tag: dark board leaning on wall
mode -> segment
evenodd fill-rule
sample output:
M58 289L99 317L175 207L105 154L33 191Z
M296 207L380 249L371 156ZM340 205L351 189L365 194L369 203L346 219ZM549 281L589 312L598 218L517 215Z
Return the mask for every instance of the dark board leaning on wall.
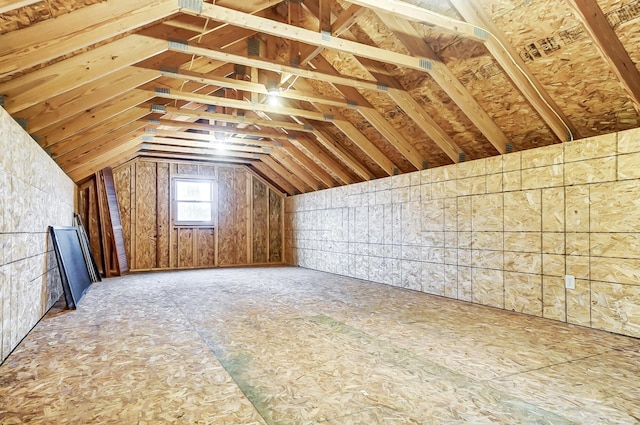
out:
M50 232L54 247L58 264L67 307L71 309L75 309L77 304L88 289L92 282L91 281L84 256L81 247L79 234L77 228L73 227L50 227Z

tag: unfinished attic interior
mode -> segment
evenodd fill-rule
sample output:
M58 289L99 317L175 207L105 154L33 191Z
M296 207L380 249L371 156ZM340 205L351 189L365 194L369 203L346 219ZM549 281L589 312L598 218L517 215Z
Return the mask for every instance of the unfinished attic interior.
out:
M640 422L640 6L640 0L127 0L0 0L0 423L227 424L631 424ZM71 310L68 295L69 277L49 228L71 226L81 220L102 281L93 282Z

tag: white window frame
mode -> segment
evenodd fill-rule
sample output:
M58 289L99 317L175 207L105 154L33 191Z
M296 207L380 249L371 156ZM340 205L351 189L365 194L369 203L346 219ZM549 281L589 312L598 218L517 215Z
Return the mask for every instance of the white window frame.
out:
M186 177L174 177L172 187L173 190L172 199L173 221L175 226L212 227L215 223L216 212L215 205L215 187L216 181L213 179ZM178 205L180 202L195 203L206 203L210 204L211 215L210 220L204 221L194 221L178 220ZM178 199L178 193L177 186L179 182L208 183L210 186L210 201L200 201L182 200Z

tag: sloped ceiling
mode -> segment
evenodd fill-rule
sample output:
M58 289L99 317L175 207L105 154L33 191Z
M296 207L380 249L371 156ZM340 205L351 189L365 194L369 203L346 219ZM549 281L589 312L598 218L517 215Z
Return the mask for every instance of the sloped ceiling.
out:
M5 108L76 182L107 166L116 166L138 156L247 164L288 194L299 193L637 127L640 123L640 0L486 0L478 3L465 0L249 0L151 0L74 0L22 1L0 0L0 95Z

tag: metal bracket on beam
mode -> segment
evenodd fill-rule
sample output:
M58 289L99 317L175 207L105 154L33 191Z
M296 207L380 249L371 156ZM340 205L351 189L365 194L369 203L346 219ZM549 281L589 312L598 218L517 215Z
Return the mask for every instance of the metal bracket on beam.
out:
M143 136L142 138L143 142L152 142L154 141L154 137L152 136Z
M323 41L330 41L331 39L331 32L326 30L322 30L321 32L321 36Z
M314 127L312 125L306 124L305 123L304 128L305 130L309 131L313 131L314 129Z
M377 89L380 91L388 91L389 87L386 85L381 83L377 83Z
M148 119L148 123L154 125L158 125L160 124L160 120L159 119L155 119L151 118L153 119Z
M459 153L459 162L465 162L466 158L466 154L464 153Z
M5 107L5 96L4 94L0 94L0 105L1 107Z
M423 161L422 166L423 168L421 169L425 170L429 168L429 164L428 161Z
M511 144L506 144L505 147L506 153L512 153L513 151L513 145Z
M262 149L263 153L268 154L270 154L271 150L269 148L263 147Z
M333 121L334 120L334 116L331 114L324 114L323 116L325 120L329 121Z
M198 13L202 13L203 4L202 6L203 1L201 0L179 0L178 3L180 8L182 8L194 11Z
M159 113L166 114L166 108L164 105L154 104L152 104L150 109L152 113Z
M400 174L400 170L397 168L393 168L393 175L396 176L394 175L398 175Z
M474 36L475 36L483 40L487 40L489 35L488 31L478 27L474 27Z
M190 49L189 48L188 43L187 41L177 40L169 40L168 43L169 49L186 50Z
M260 56L260 42L258 39L254 38L249 38L247 41L247 52L248 56Z
M347 99L347 104L350 108L357 109L359 105L358 104L357 102L349 99Z
M173 67L162 65L160 69L161 75L166 76L174 76L179 74L179 70L177 67Z
M273 143L274 147L281 147L284 145L280 142L277 141Z
M26 131L28 127L28 120L24 118L15 118L15 121Z
M419 61L419 67L427 70L431 70L433 69L433 65L432 61L422 58L420 58Z
M153 134L151 135L157 134L157 130L154 128L145 128L145 133L148 134Z
M254 159L261 159L261 154L254 153L253 156Z
M167 95L171 93L170 89L169 88L157 87L154 90L156 94L167 94Z

